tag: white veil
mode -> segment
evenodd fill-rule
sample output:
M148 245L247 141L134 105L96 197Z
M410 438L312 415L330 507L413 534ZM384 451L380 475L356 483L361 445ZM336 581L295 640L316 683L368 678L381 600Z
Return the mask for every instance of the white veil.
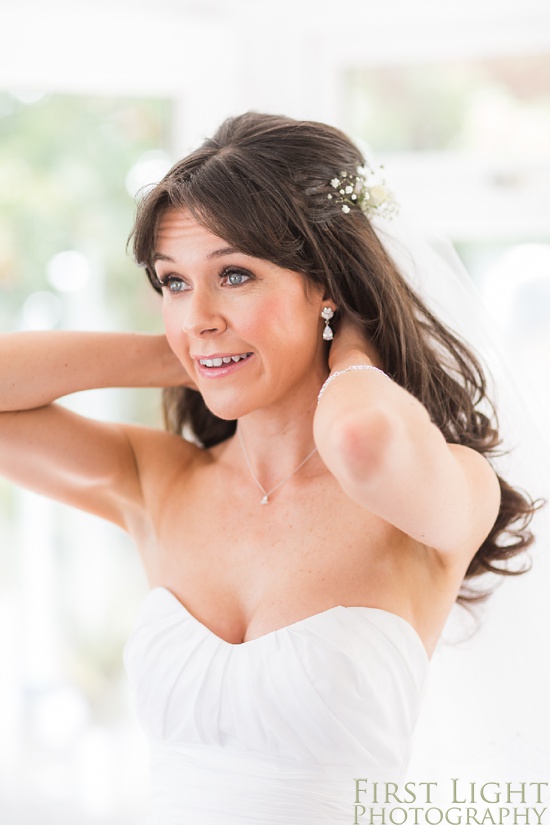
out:
M496 467L514 486L523 486L534 498L550 493L550 439L542 426L543 414L525 376L514 370L511 357L502 334L484 305L481 296L452 245L447 239L428 234L401 210L400 215L388 220L376 217L371 222L380 240L408 282L437 317L469 345L484 366L488 382L488 395L495 402L503 441L502 450L511 450L511 454L495 459Z
M417 741L410 767L411 775L418 780L455 777L471 780L543 780L550 767L550 715L547 711L547 697L550 693L550 644L545 633L534 633L537 629L550 627L550 521L547 507L536 513L530 525L536 540L526 555L531 558L532 570L519 578L493 577L481 585L499 584L485 605L475 607L472 614L455 605L433 659L426 697L417 730ZM525 379L513 369L504 338L482 302L482 298L449 241L425 235L401 210L398 218L371 220L377 235L403 275L437 317L471 347L485 369L489 396L495 404L503 443L499 449L511 452L491 460L498 473L512 486L528 493L533 499L550 497L550 443L542 427L542 411Z

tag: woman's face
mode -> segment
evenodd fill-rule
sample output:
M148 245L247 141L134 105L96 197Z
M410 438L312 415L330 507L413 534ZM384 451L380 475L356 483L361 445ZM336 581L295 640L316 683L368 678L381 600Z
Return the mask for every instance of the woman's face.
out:
M308 285L307 293L304 276L266 261L243 254L196 222L189 212L169 209L161 217L157 228L155 248L155 269L162 286L164 323L169 344L193 380L210 410L221 418L234 419L260 408L296 401L306 393L308 398L319 387L327 372L326 344L322 340L322 306L335 306L330 300L324 300L321 287Z

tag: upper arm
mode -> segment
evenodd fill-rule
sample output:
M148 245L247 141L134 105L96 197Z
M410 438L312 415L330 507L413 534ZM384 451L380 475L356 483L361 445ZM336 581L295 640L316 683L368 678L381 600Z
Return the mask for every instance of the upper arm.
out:
M425 408L418 401L415 414L408 418L406 426L389 418L383 413L374 415L362 436L362 443L370 445L367 460L362 462L356 458L357 472L352 472L344 488L350 497L423 544L435 549L443 559L473 557L493 527L500 508L500 487L496 473L484 456L469 447L446 443L441 431L432 423ZM354 450L354 439L348 437L348 450Z
M51 404L37 409L0 413L0 473L21 486L92 513L127 529L127 518L130 511L143 506L139 472L127 425L97 421L79 415L58 404Z

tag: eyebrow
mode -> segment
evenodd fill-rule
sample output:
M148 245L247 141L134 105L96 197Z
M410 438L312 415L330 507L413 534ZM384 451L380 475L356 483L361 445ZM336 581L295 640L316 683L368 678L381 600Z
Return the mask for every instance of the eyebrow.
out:
M206 260L209 260L227 255L234 254L240 254L238 250L232 247L224 247L219 249L218 249L211 252L206 255ZM152 258L153 263L159 260L166 261L171 263L175 263L174 259L160 253L155 253Z

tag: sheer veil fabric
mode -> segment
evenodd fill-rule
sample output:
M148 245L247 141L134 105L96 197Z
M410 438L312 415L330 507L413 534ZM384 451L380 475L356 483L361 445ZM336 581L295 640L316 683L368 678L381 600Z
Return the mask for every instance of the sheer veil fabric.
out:
M541 628L550 626L550 608L547 596L550 579L550 523L547 506L535 514L530 526L537 541L515 567L531 564L531 572L510 581L503 577L481 577L478 584L482 590L493 584L496 589L487 602L468 611L457 605L451 613L432 663L428 694L421 715L410 769L414 774L437 773L442 777L463 776L473 779L535 779L550 769L550 721L544 697L550 689L550 647ZM504 454L490 460L494 467L511 485L527 491L532 498L550 498L550 439L542 426L543 412L536 396L522 373L514 367L512 355L500 330L483 303L481 295L448 240L429 235L401 210L399 216L390 221L375 219L373 223L377 235L405 278L439 319L468 344L480 360L488 380L488 393L496 407Z
M481 361L488 379L488 394L495 403L503 442L499 450L507 454L492 459L493 466L514 486L524 487L534 498L540 495L547 495L550 487L550 436L541 427L542 415L537 399L523 374L515 370L503 336L484 304L480 293L471 279L452 245L447 239L429 234L401 210L400 215L390 221L377 218L372 222L378 237L407 281L439 319L468 344Z

